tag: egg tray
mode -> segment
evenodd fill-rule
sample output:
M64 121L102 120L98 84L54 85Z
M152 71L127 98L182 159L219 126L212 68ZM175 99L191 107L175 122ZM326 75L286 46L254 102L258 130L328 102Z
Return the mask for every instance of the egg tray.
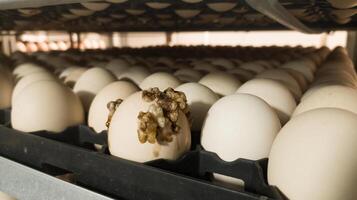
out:
M175 161L170 161L161 159L149 162L144 164L130 161L109 155L106 146L107 137L105 132L98 134L94 133L91 129L85 126L71 127L59 134L55 134L44 131L35 132L30 134L11 129L8 122L6 126L0 126L0 155L52 175L60 175L69 173L73 175L75 183L97 192L116 198L133 199L212 199L259 200L263 199L270 200L281 200L285 199L275 187L267 186L266 177L267 159L255 161L241 159L231 162L224 162L215 154L204 150L198 146ZM210 181L213 172L241 179L245 182L245 192L215 184ZM94 150L93 144L100 144L104 147L99 152Z

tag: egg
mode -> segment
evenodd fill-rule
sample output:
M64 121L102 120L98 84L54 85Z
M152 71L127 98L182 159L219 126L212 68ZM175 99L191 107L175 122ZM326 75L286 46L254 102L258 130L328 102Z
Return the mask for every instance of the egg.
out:
M179 79L172 75L168 73L164 72L157 72L153 74L152 74L144 79L139 86L142 90L148 89L150 88L157 87L161 90L164 90L168 88L168 87L175 88L181 84L181 82Z
M116 79L114 75L107 70L102 68L93 68L89 69L83 73L75 84L73 90L79 97L84 107L85 111L88 111L91 103L96 94L104 87L112 82L116 81Z
M90 10L97 11L101 11L106 9L111 5L108 3L99 3L91 2L87 2L85 3L81 3L81 5Z
M264 101L258 97L247 94L234 94L222 98L215 103L209 110L203 126L202 132L201 143L205 150L216 153L222 160L229 162L241 158L256 160L268 157L273 140L281 127L279 119L273 109Z
M180 79L182 81L186 81L195 82L199 81L199 80L202 76L202 74L200 72L190 68L183 68L181 69L177 69L179 70L175 71L174 75Z
M33 63L23 63L25 64L21 64L17 66L16 66L13 72L13 73L17 80L29 74L36 72L42 72L47 71L41 67L40 66Z
M314 74L313 71L309 65L305 63L297 61L292 61L294 62L288 62L281 66L281 68L285 68L292 69L298 71L303 74L305 78L306 78L308 82L312 82L314 78Z
M109 62L106 66L105 68L112 72L118 79L120 75L131 66L129 62L124 59L121 59L117 58L119 59L114 59Z
M241 82L231 74L224 72L213 72L206 75L202 78L200 79L199 83L206 86L212 90L216 93L222 96L231 95L229 94L234 94L240 86Z
M201 72L205 74L208 73L213 72L220 71L220 68L219 67L207 62L197 62L193 64L193 69Z
M296 103L294 97L291 93L288 88L281 83L280 82L268 79L252 79L241 86L237 91L237 93L241 93L250 94L258 97L262 99L267 103L274 109L278 116L281 122L281 124L285 124L290 118L296 107Z
M71 90L55 81L37 81L24 88L17 96L17 98L12 107L11 114L11 124L14 129L26 132L31 132L45 130L53 132L60 132L71 126L83 123L84 117L83 109L79 99Z
M357 183L356 171L357 161L357 157L355 156L357 139L356 131L357 127L357 115L349 111L333 108L320 108L303 113L293 118L282 128L273 144L269 157L268 170L268 181L270 185L277 186L282 193L289 199L294 200L334 200L338 199L351 200L355 199L357 195L357 190L354 188Z
M211 64L218 66L220 66L226 69L227 70L235 68L235 64L231 61L227 59L222 58L218 58L213 60L212 59Z
M290 75L296 80L300 87L302 91L305 91L306 90L308 86L308 82L304 75L300 72L292 69L285 68L281 69L289 73L289 75Z
M292 93L297 101L298 100L299 100L302 94L302 91L297 81L287 72L283 70L275 69L265 70L264 72L257 75L256 78L262 78L271 79L279 81L289 88L289 89Z
M303 97L301 102L296 108L293 114L295 116L307 111L319 108L338 108L347 110L357 114L357 90L349 87L337 85L332 85L328 86L319 87L310 92L305 93L304 97Z
M192 18L196 16L201 12L200 10L192 9L178 9L174 10L175 13L182 18L187 19Z
M187 100L187 105L188 103L191 113L192 121L192 125L191 129L194 131L200 131L202 127L205 118L209 109L219 98L217 94L207 87L198 83L186 83L177 87L177 88L174 90L183 92L186 96Z
M55 81L56 80L54 76L51 74L47 72L37 72L28 75L19 80L14 88L12 95L12 104L14 104L14 102L17 96L24 88L30 84L38 81L47 80L51 80Z
M112 101L116 101L118 98L123 100L130 95L138 91L138 87L132 83L124 81L117 81L112 83L111 83L103 88L99 92L94 98L89 110L88 117L88 125L94 129L98 134L102 131L107 129L106 124L109 115L109 111L107 107L108 103Z
M262 65L252 62L247 62L249 63L245 63L239 66L239 68L247 70L255 73L256 74L260 73L266 70Z
M11 107L11 99L13 91L14 85L14 83L11 76L7 73L4 71L6 70L0 67L0 109L8 108Z
M120 80L128 80L136 84L136 85L140 85L143 80L150 75L150 73L148 69L144 67L140 66L134 66L132 67L127 69L123 71L119 77L117 78Z
M357 6L357 1L355 0L326 0L331 3L333 7L341 9L345 9L352 8L356 6Z
M234 69L226 71L229 73L237 76L239 80L242 80L240 81L245 82L253 78L254 77L254 73L248 70L243 69L239 68L236 68Z
M71 73L77 69L79 68L77 67L69 67L60 72L59 76L58 76L60 80L63 80L63 82L65 78Z
M190 149L191 141L191 137L189 123L184 112L178 109L175 115L177 117L174 123L165 114L163 108L157 103L157 99L150 101L153 99L147 99L147 92L137 92L125 99L118 107L114 113L111 120L108 131L108 138L109 150L112 155L138 162L145 162L157 159L164 159L175 160ZM176 133L171 126L167 126L172 123L180 127ZM167 100L172 98L164 98Z
M73 88L76 83L78 80L82 75L82 74L88 70L87 68L76 68L75 70L71 71L68 75L64 80L63 83L68 86L72 88Z
M237 4L237 3L222 2L219 2L215 3L208 3L207 6L211 9L217 12L226 12L234 8Z

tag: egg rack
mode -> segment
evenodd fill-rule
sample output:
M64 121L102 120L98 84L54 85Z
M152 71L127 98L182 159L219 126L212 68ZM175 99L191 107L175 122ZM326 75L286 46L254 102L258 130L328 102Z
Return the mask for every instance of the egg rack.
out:
M269 186L266 181L267 158L256 161L241 159L231 162L222 161L216 154L205 151L198 146L175 161L170 161L162 159L148 162L143 164L130 161L109 155L106 146L106 133L96 134L89 128L83 125L69 128L60 134L55 134L44 131L35 132L30 134L11 129L10 123L6 122L9 117L9 110L0 110L0 120L4 125L0 126L0 155L22 164L52 175L73 174L75 182L78 185L114 198L135 199L216 199L259 200L263 199L270 200L283 200L284 198L275 187ZM215 184L210 181L213 172L241 179L245 184L245 192ZM104 147L99 152L93 149L93 144L100 144Z
M61 4L50 1L37 1L33 4L15 1L12 5L9 0L0 4L0 30L14 30L18 31L31 30L61 30L77 32L93 31L97 32L126 31L181 31L204 30L265 30L286 29L286 26L295 29L306 32L318 32L339 29L356 29L356 15L339 21L336 17L336 9L325 0L270 0L264 6L255 0L214 0L196 1L196 3L189 3L185 0L172 1L168 0L138 0L134 1L124 0L94 1L98 4L86 4L89 0L65 1ZM226 3L225 7L213 7L214 3Z

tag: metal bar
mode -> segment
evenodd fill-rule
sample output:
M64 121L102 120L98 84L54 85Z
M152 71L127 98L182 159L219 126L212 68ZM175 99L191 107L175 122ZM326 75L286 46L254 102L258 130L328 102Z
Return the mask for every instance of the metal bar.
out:
M348 31L347 42L347 47L346 47L348 51L349 55L355 66L356 68L357 64L357 31L350 31L349 33Z
M0 190L18 199L25 200L46 200L50 199L53 200L74 199L97 200L112 200L109 198L72 184L66 182L17 163L0 156Z
M321 31L311 29L301 22L294 16L290 13L280 4L278 0L245 0L247 4L253 8L254 9L271 18L281 24L291 29L306 33L320 33Z
M31 8L47 6L58 5L69 4L76 3L80 3L94 1L96 0L0 0L0 10L14 9L25 8Z

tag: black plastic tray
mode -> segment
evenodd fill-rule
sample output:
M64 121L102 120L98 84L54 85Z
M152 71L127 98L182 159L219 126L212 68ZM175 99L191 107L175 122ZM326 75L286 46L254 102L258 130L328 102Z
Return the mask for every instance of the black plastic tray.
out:
M184 155L177 161L157 160L142 164L115 157L107 154L106 141L106 133L96 134L89 128L85 126L72 127L59 134L53 134L43 131L32 133L25 133L11 129L9 126L0 126L0 155L53 175L68 173L73 173L77 184L115 198L135 199L218 199L253 200L272 199L279 200L284 199L276 188L267 185L266 178L267 159L255 161L240 159L233 162L224 162L216 154L202 150L200 146ZM245 191L240 191L214 184L210 181L211 173L217 173L242 179L245 183ZM101 152L94 151L93 144L102 144L103 148Z

